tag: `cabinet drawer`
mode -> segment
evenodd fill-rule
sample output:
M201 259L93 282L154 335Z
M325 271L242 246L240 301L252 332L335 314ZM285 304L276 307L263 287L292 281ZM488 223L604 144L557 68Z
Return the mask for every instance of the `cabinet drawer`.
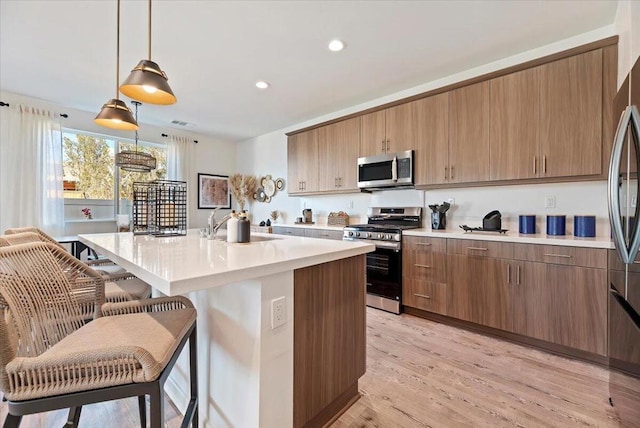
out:
M305 236L305 229L303 228L286 227L280 226L273 226L272 228L274 234L278 234L296 236Z
M403 276L410 278L429 281L432 282L447 283L446 272L446 253L435 253L426 251L414 250L408 251L403 249Z
M594 268L607 269L607 249L602 249L571 247L548 245L526 244L514 244L514 259L521 260L563 265L580 266Z
M326 239L338 240L342 240L343 236L342 230L315 229L303 229L306 231L304 236L308 237Z
M421 237L413 236L404 236L403 239L403 247L405 251L409 251L413 250L427 252L437 252L446 253L446 239L442 238Z
M446 315L447 289L447 284L437 283L414 279L405 277L403 280L403 305L441 314Z
M513 252L513 244L490 241L471 240L463 239L447 239L447 252L453 254L458 254L470 256L501 258L512 258Z

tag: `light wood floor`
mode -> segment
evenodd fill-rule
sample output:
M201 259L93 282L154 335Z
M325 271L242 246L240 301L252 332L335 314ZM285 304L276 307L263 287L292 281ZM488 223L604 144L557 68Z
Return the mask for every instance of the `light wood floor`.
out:
M359 427L620 427L615 410L608 405L607 370L592 365L567 359L477 334L406 315L397 316L367 308L367 372L360 382L361 397L331 428ZM80 427L108 426L138 427L137 400L131 399L87 406L83 409ZM24 417L22 427L62 427L66 415L64 411ZM167 403L167 427L179 427L179 416L172 404ZM0 404L0 418L5 419L6 405Z

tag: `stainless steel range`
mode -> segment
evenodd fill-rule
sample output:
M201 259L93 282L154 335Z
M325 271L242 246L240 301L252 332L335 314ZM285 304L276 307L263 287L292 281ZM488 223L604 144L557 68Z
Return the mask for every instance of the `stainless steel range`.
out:
M377 246L375 251L367 254L366 268L367 272L367 288L366 305L397 314L401 313L402 291L402 230L422 227L422 207L405 207L399 208L385 207L369 208L367 224L346 226L343 230L343 240L360 240L369 242Z

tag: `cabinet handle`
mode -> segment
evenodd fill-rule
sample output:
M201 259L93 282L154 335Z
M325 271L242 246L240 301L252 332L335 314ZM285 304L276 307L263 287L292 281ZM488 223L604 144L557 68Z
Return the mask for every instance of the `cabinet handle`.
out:
M427 295L422 294L414 293L414 297L415 296L427 299L431 299L431 297Z
M520 266L518 265L516 269L516 284L519 285L520 285Z
M536 156L533 156L533 175L537 174L536 173Z
M341 189L342 185L342 177L338 177L338 187L340 187Z
M389 146L390 140L388 139L386 139L386 152L390 151L389 150Z
M488 251L488 248L478 247L467 247L468 250L486 251Z
M454 177L454 168L452 165L450 168L450 177L448 178L453 179Z
M544 256L549 257L555 257L568 258L572 258L572 256L571 255L557 254L545 253Z
M430 246L433 244L429 243L424 243L419 242L415 243L416 245L425 246Z
M423 268L427 268L430 269L431 267L432 266L421 264L414 264L414 266Z
M382 144L381 149L383 153L386 152L385 145L385 140L383 139L381 143Z
M543 171L542 171L545 175L547 171L546 160L546 155L544 155L543 158L543 169L542 167Z
M303 190L306 190L306 181L303 181Z
M640 264L640 261L634 261L633 264Z
M510 281L510 264L507 264L507 282L509 285Z
M447 171L448 169L445 165L444 170L444 180L447 180Z

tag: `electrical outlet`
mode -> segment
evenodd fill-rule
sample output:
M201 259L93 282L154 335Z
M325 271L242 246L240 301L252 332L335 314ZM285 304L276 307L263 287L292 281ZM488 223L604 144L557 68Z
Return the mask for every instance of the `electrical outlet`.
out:
M285 324L287 315L286 314L286 298L287 297L283 296L276 299L271 300L271 321L272 329L274 329Z
M555 208L556 206L556 201L555 196L546 196L545 199L545 208Z
M354 205L354 204L353 200L350 200L348 204L348 209L353 209Z
M637 204L637 196L632 196L631 201L631 208L635 208Z

